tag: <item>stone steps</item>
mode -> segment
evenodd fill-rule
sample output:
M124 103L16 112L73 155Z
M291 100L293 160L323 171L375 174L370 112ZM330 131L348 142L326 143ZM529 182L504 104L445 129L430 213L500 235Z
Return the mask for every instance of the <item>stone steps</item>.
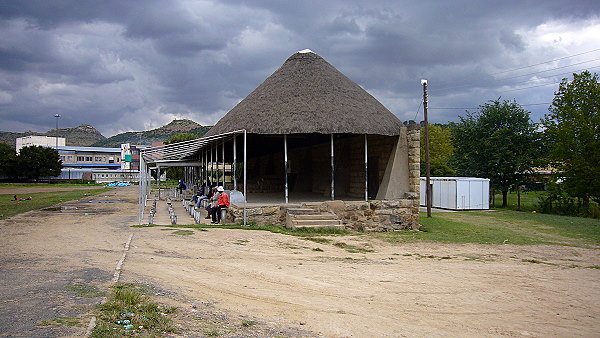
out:
M313 209L290 208L286 210L286 227L292 229L301 227L320 228L337 228L344 229L344 226L342 222L335 214L327 212L323 212Z

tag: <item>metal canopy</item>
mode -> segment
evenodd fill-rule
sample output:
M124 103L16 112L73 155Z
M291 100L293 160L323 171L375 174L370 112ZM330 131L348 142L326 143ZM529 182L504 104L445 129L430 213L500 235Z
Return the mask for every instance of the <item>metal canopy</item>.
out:
M199 154L200 151L210 147L229 140L238 134L243 134L245 130L237 130L235 131L229 132L212 136L204 137L197 139L185 141L151 148L147 150L143 150L140 155L147 163L164 162L169 160L174 161L180 161L185 159L189 159L191 155ZM199 157L193 159L198 159Z
M140 170L138 224L142 224L144 214L144 210L150 190L152 177L150 174L148 164L152 163L155 165L151 168L157 169L163 167L204 167L206 175L208 163L206 151L213 148L218 149L218 145L221 143L223 168L225 167L225 142L233 139L233 147L236 146L235 137L239 134L244 134L244 189L243 193L244 199L244 225L246 225L246 155L247 143L246 130L237 130L221 134L155 147L140 151ZM236 150L233 148L234 162L236 161ZM160 180L158 180L158 186L160 192ZM210 163L213 165L212 161L212 150Z

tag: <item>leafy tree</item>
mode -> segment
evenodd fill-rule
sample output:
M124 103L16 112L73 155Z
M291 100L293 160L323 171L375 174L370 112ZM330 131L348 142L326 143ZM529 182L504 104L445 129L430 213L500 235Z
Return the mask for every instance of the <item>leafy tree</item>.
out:
M165 141L164 142L165 144L169 144L186 141L195 139L199 138L199 136L191 133L180 133L182 134L178 134L171 137Z
M16 162L16 156L15 149L7 144L3 143L0 143L0 175L5 175L10 177L14 177L14 169Z
M450 164L454 151L454 145L451 131L447 125L433 124L429 124L429 144L430 166L430 172L431 176L451 176L456 174L456 170L453 169ZM425 157L424 128L422 128L421 135L421 162L420 166L421 170L421 175L425 176Z
M578 74L573 74L573 80L563 79L559 86L549 112L542 121L546 135L550 142L551 158L557 162L562 173L563 181L562 185L571 196L581 198L585 209L589 208L590 198L600 203L600 85L597 73L592 75L588 70Z
M183 133L172 136L163 143L167 144L171 144L195 139L199 138L199 136L191 133ZM183 175L183 169L180 167L171 167L166 170L167 179L180 179Z
M450 123L455 146L455 152L454 161L459 175L489 178L493 187L499 189L503 195L502 207L507 206L507 193L512 185L523 183L528 171L534 164L538 147L538 135L535 124L530 120L530 114L515 102L495 100L481 105L478 111L474 113L467 112L466 117L460 117L460 123Z
M29 179L37 179L42 176L56 176L60 175L62 167L57 150L51 148L39 146L29 146L21 149L19 154L17 157L17 161L19 169L19 176Z

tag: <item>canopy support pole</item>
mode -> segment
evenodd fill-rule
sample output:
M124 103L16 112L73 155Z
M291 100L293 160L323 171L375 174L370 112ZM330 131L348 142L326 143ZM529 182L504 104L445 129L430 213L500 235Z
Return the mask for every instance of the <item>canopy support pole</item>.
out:
M233 186L233 190L237 190L237 177L236 179L237 172L236 168L237 154L237 145L236 143L237 135L234 135L233 140Z
M247 133L245 129L244 131L244 147L243 164L244 162L243 169L243 174L244 180L243 178L244 189L243 187L244 193L243 195L244 199L244 207L243 216L244 226L247 225L247 209L246 211L247 205Z
M222 144L222 185L225 189L225 171L226 173L225 166L225 141L223 141Z
M161 189L160 184L161 178L160 180L161 173L161 169L159 164L157 164L158 180L157 184L158 192L158 199L160 202L161 196Z
M365 134L364 137L364 153L365 157L364 158L365 178L365 201L368 201L368 149L367 134Z
M335 177L334 158L334 136L332 132L331 137L331 200L335 200Z
M288 161L287 142L287 134L284 134L284 155L285 175L285 203L288 204L289 200L288 181Z

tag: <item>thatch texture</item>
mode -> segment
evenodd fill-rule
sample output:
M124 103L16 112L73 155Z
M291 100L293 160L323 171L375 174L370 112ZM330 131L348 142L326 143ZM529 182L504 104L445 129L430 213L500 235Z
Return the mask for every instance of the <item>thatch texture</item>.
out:
M359 134L398 135L402 122L372 96L314 52L303 53L299 52L288 58L285 63L250 94L223 117L206 135L213 135L236 130L245 129L250 133L264 134L333 133L354 133Z

